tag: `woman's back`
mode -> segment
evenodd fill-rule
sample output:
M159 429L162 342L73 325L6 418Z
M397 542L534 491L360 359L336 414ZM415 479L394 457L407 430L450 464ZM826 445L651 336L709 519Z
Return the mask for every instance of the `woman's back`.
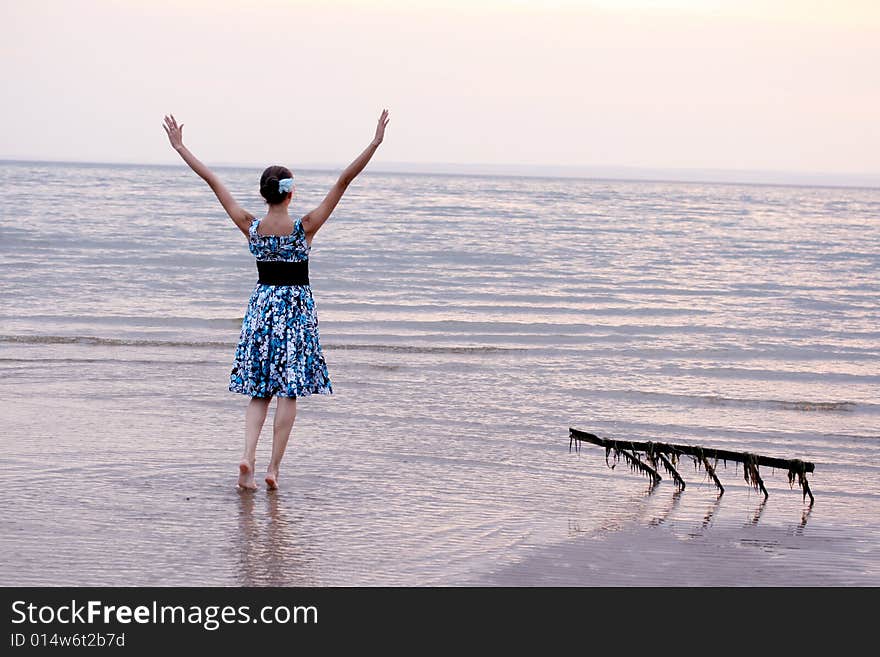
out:
M295 262L308 260L310 249L303 227L301 219L295 220L292 233L288 235L261 235L258 230L262 219L256 219L252 222L249 232L249 249L258 261L284 261Z

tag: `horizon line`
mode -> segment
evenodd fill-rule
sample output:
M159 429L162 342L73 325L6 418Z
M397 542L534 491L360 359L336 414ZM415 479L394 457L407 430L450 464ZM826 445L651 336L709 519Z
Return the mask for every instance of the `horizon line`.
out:
M377 164L371 172L423 175L569 179L604 181L746 185L763 186L850 188L857 189L880 189L880 174L862 173L840 173L773 170L675 167L648 167L623 165L519 164L391 161ZM134 166L175 168L183 165L173 162L137 162L118 160L81 160L13 157L0 157L0 163L88 165L93 166ZM317 171L340 171L347 166L326 162L310 162L297 167L302 170ZM236 168L260 168L264 166L250 163L214 162L210 166L229 169Z

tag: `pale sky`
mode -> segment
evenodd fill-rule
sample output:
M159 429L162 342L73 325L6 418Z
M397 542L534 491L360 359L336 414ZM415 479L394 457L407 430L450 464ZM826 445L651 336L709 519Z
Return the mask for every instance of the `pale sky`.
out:
M880 174L880 3L875 0L547 0L390 0L384 1L210 0L0 0L0 67L4 95L0 110L0 158L159 163L178 162L160 126L163 113L172 112L185 124L185 143L206 162L303 166L317 163L346 164L370 141L381 108L392 112L387 137L375 161L693 168Z

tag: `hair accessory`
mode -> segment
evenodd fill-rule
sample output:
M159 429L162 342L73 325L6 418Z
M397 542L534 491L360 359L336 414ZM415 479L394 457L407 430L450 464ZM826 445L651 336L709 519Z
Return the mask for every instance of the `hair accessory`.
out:
M279 192L289 193L293 186L294 182L293 178L280 179L278 184Z

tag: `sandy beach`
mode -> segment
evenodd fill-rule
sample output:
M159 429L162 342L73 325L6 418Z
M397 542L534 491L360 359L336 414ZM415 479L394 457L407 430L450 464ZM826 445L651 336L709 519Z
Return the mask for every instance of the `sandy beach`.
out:
M720 498L703 474L684 463L687 490L678 493L668 480L655 487L621 465L610 471L599 448L569 454L565 429L543 435L541 445L510 439L488 424L473 427L482 444L471 450L424 420L395 440L395 418L374 418L370 424L352 425L344 410L353 401L347 393L306 406L279 491L242 494L233 489L238 442L222 440L239 417L240 404L208 394L192 399L156 404L154 394L113 396L108 389L95 400L96 375L91 392L81 399L57 399L50 416L36 396L20 395L14 410L5 405L4 426L16 437L0 479L8 494L2 502L4 585L417 586L421 585L534 586L855 586L880 584L876 518L880 517L876 492L856 474L820 463L811 481L818 500L811 509L788 485L783 472L764 472L771 498L766 501L743 483L741 471L719 469L728 491ZM355 368L356 362L336 353L339 369ZM265 462L268 446L261 446L258 462ZM208 371L219 377L224 368L218 364Z
M763 504L753 497L750 504L737 504L731 500L708 505L705 518L687 517L685 513L672 511L614 528L576 536L553 546L534 550L516 563L493 572L486 580L492 585L515 586L596 586L731 587L754 586L790 587L807 586L877 586L880 576L876 568L864 569L864 559L876 562L879 556L875 532L869 528L848 527L845 532L825 524L807 529L816 509L805 509L799 522L793 509L787 523L776 514L776 521L761 518L771 503ZM754 514L748 518L749 506L754 506ZM672 500L670 507L680 503Z

